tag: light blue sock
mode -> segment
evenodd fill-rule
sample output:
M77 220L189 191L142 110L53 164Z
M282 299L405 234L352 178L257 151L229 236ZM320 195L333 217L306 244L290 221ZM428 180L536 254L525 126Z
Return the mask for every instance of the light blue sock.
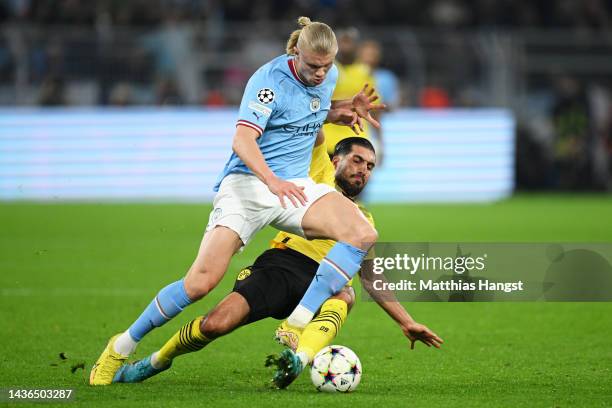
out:
M331 249L320 264L315 276L306 292L297 307L288 319L290 325L298 327L304 327L310 320L314 314L327 299L342 289L342 288L358 271L367 252L344 242L337 242Z
M187 306L192 303L185 290L183 278L163 288L134 323L130 326L129 331L130 336L137 342L141 340L145 335L156 327L160 327L177 315Z

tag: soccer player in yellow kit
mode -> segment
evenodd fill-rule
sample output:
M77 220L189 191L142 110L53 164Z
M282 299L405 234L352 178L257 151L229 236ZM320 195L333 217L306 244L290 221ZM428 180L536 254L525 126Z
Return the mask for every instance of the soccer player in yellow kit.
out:
M336 56L335 64L338 70L338 78L332 98L337 100L350 98L361 90L364 84L374 85L375 81L369 66L357 61L357 51L359 35L357 29L353 28L343 30L339 30L337 35L338 45L338 53ZM340 126L328 123L323 126L327 151L330 156L334 153L335 146L343 139L356 136L345 126ZM364 123L362 131L359 136L370 139L370 132L368 123Z
M121 366L112 382L140 382L169 368L174 358L180 355L200 350L215 339L227 334L239 327L269 317L284 319L291 313L316 275L317 267L335 242L328 240L307 240L296 235L281 231L273 240L270 248L257 258L252 266L242 269L237 277L233 291L206 315L195 319L184 326L159 350L146 358ZM375 154L372 145L364 138L354 137L342 141L335 150L332 165L323 144L314 147L310 173L313 181L329 183L353 201L366 184L375 165ZM320 349L331 343L345 321L349 308L355 300L354 292L350 286L346 286L340 292L326 301L315 317L301 332L288 327L284 321L276 332L278 341L297 350L295 354L304 360L300 367L306 366ZM425 326L415 322L397 301L380 300L373 296L382 308L397 322L404 333L413 343L418 340L429 346L439 347L442 340ZM287 386L297 375L287 383L284 375L273 381L280 389ZM373 218L365 208L356 203L361 210L365 218L373 224ZM364 282L366 290L372 286Z

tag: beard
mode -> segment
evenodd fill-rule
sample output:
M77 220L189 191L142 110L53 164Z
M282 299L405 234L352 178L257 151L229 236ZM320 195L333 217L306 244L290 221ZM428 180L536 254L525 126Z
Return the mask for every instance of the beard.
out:
M365 185L364 183L359 185L353 184L348 180L344 178L339 177L336 179L336 183L347 196L352 198L358 196L362 191Z

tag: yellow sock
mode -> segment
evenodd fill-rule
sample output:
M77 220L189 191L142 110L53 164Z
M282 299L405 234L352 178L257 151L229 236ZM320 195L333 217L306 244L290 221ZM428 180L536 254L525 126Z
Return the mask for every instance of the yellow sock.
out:
M300 337L299 344L296 353L305 353L308 357L308 361L311 362L315 354L323 348L331 343L338 333L345 321L347 316L347 303L338 299L328 299L322 306L319 313L313 319L305 328Z
M166 366L176 357L180 355L200 350L212 341L202 334L200 330L200 323L204 317L199 317L183 326L177 333L175 333L155 355L154 362L154 366L161 367Z

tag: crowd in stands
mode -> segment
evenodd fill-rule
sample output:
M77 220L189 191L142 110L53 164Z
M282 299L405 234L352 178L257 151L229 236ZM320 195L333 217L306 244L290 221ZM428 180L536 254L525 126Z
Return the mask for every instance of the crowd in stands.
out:
M186 21L203 21L213 18L229 22L249 22L255 20L265 20L278 21L292 19L299 15L308 15L316 19L323 19L333 25L373 25L377 26L400 25L461 28L474 27L512 27L573 28L603 30L610 28L612 13L612 4L607 0L436 0L425 2L414 0L301 0L288 2L283 0L125 0L4 0L0 5L0 22L16 20L45 24L66 24L95 25L108 18L113 25L134 26L152 26L161 24L170 16Z

